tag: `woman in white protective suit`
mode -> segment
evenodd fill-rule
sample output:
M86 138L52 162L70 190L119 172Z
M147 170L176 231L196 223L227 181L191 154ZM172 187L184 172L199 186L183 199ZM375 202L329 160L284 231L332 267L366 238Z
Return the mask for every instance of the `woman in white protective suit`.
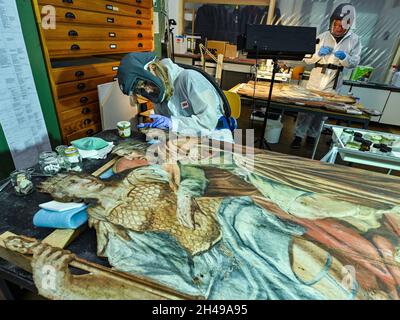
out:
M344 68L354 68L360 63L361 47L360 39L351 29L355 22L356 16L355 8L351 4L345 3L338 6L334 11L330 19L330 30L323 33L317 39L316 53L309 59L303 60L308 64L316 64L311 73L307 86L308 89L335 93L339 91L342 85L343 72ZM311 143L315 143L315 139L319 134L321 123L324 118L318 115L299 113L295 130L295 138L290 146L295 149L301 148L302 139L307 138L307 142Z
M190 136L206 136L213 139L233 142L232 133L228 121L224 115L222 100L213 85L198 71L184 69L173 63L171 59L165 59L158 61L154 53L144 52L129 53L121 62L118 72L118 79L120 87L123 93L134 97L141 96L153 102L155 114L151 116L154 122L138 125L139 128L149 127L163 129Z

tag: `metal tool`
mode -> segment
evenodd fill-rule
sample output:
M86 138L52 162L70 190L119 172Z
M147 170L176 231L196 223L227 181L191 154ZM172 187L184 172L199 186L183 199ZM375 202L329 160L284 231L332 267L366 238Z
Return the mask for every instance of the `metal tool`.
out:
M8 177L8 181L2 185L0 187L0 192L1 192L5 189L6 189L7 186L11 183L11 179L9 178Z

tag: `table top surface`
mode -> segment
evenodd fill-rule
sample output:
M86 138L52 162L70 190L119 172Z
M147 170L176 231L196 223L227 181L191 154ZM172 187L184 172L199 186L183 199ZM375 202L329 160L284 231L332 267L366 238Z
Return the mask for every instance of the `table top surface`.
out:
M271 180L276 178L280 181L286 181L290 186L310 185L314 186L318 189L324 189L328 192L344 196L341 190L353 189L355 196L363 199L367 196L372 205L376 205L377 207L396 204L400 206L400 178L337 165L328 165L317 161L260 150L256 150L258 154L265 154L269 157L265 161L271 173ZM0 212L0 234L9 231L19 235L23 235L39 239L43 239L52 233L52 229L34 227L32 222L34 214L38 211L40 203L52 200L50 196L36 192L24 197L18 197L14 195L11 187L0 193L0 204L3 209ZM86 229L75 241L71 243L67 249L72 251L80 258L105 266L109 266L108 261L96 255L96 235L94 229ZM8 275L15 279L33 284L31 275L0 258L0 276ZM111 160L114 156L110 155L104 160L84 160L84 172L93 172ZM108 141L113 141L116 145L123 140L118 137L116 130L100 132L97 136ZM122 141L137 140L144 141L144 136L134 133L132 137ZM293 180L293 168L302 174ZM37 177L34 181L36 185L45 179ZM338 187L332 189L332 183Z
M249 66L257 64L255 59L251 59L236 57L238 58L232 58L224 57L224 62L227 63L240 64L245 65L249 65ZM197 54L189 53L179 54L175 53L175 56L178 57L188 58L195 59L199 59L201 58L201 54ZM211 61L212 59L206 56L206 60L210 60Z
M289 109L297 112L302 111L312 113L321 113L331 117L336 117L352 119L359 120L364 122L368 122L371 120L371 116L367 114L363 113L362 115L353 114L349 113L344 113L327 110L322 107L317 107L303 106L299 104L293 103L287 103L275 101L271 101L273 107L277 107L282 108ZM234 92L238 94L245 99L252 99L252 97L245 95L241 95L237 92L239 88L244 84L240 83L229 90L230 92ZM258 97L254 100L266 102L268 100Z

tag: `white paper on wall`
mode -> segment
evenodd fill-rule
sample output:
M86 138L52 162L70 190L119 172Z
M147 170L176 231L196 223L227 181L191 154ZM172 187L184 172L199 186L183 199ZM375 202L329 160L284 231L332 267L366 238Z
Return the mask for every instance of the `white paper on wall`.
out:
M37 163L38 157L41 152L51 150L51 147L32 72L23 36L17 8L15 1L9 0L0 0L0 40L2 44L0 48L0 123L4 132L16 169L22 169L30 167Z

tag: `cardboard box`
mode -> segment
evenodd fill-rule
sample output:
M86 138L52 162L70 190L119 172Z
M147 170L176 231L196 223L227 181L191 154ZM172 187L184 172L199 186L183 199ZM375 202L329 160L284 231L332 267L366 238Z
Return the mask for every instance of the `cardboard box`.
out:
M228 43L223 41L219 41L209 40L211 41L207 41L207 49L211 52L216 56L219 54L221 54L225 55L226 46Z
M237 47L237 45L235 45L227 44L225 50L225 57L230 58L237 58L238 54Z

